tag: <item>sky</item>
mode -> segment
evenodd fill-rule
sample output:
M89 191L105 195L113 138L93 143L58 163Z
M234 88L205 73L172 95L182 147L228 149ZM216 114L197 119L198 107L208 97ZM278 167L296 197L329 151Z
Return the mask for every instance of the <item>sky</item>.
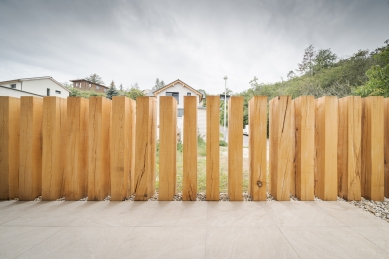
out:
M346 58L360 49L372 50L384 45L384 41L389 39L389 0L306 0L208 1L171 1L157 0L135 1L71 0L63 1L55 0L39 1L0 0L0 81L30 77L51 76L59 82L68 82L73 79L84 78L94 73L100 75L107 86L113 80L118 87L121 83L125 89L136 83L142 89L152 89L157 77L167 84L179 79L196 89L202 89L211 94L219 94L224 91L225 83L224 77L228 76L227 85L234 93L244 91L250 87L249 82L256 76L259 82L270 83L286 79L287 72L297 69L297 65L302 59L305 48L312 44L316 50L329 48L341 58Z

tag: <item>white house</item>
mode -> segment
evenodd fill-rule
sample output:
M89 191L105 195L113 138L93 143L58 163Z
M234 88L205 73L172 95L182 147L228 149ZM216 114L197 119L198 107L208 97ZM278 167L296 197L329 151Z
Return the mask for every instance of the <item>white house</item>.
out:
M62 86L63 85L51 77L48 76L44 77L24 78L0 82L0 96L10 96L14 97L29 96L36 96L40 97L47 96L56 96L66 98L69 96L69 90Z
M182 134L183 130L183 125L184 103L184 96L197 96L197 103L199 104L198 111L198 130L200 134L205 136L206 130L206 117L205 108L201 106L201 104L203 97L202 93L199 92L187 84L182 81L178 79L173 82L168 84L164 87L157 90L152 93L157 99L157 124L159 127L159 98L162 96L172 96L176 98L177 102L177 122L178 132Z

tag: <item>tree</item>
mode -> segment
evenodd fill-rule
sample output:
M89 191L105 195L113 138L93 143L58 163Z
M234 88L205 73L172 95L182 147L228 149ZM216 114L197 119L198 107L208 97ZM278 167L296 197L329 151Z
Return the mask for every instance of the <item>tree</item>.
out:
M125 97L126 96L134 100L136 100L136 98L140 96L144 96L143 90L142 92L138 87L133 86L125 93Z
M164 87L165 85L165 84L163 80L159 81L159 80L157 77L154 87L153 86L152 91L155 91Z
M106 94L106 98L111 99L112 99L113 96L118 96L119 94L119 93L116 89L114 82L113 80L110 85L110 87L107 92Z
M315 53L313 45L311 45L305 49L303 58L302 62L298 64L298 68L297 71L304 73L308 71L312 77L313 75L313 68L314 62L313 62L315 54Z
M315 63L314 67L316 71L318 71L325 68L328 68L334 65L334 64L337 59L337 55L333 53L332 53L330 49L322 49L318 51L314 59L314 63Z
M122 84L120 84L119 89L121 91L123 91L123 88Z
M292 79L296 77L296 75L292 70L288 72L287 76L288 80Z
M91 74L90 76L85 78L85 79L94 83L104 85L104 83L101 77L95 73L96 74Z

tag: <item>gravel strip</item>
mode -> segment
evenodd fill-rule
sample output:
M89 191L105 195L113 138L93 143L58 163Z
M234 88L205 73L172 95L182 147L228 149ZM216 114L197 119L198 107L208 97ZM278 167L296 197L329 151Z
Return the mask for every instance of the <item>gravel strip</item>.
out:
M361 201L350 201L349 203L354 205L364 210L365 211L369 212L377 217L381 217L380 218L389 222L389 199L385 197L383 202L367 200L368 199L361 198ZM344 201L346 200L341 199Z
M65 197L64 196L60 198L55 201L65 201Z

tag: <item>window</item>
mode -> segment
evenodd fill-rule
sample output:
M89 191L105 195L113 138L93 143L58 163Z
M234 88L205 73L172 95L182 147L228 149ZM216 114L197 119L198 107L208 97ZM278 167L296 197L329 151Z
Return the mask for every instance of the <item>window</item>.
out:
M92 86L89 82L89 86L91 89Z
M104 92L107 92L107 90L108 89L104 88Z
M178 105L179 103L179 93L177 92L166 92L166 96L174 96L172 97L176 98L177 102Z
M11 84L11 88L13 89L16 89L16 84Z
M96 85L96 89L99 90L100 88L101 87Z
M47 96L50 96L50 88L47 88Z
M76 83L76 88L79 84L80 83Z
M178 108L177 117L183 117L184 113L184 109L180 108Z
M61 94L61 91L57 90L55 90L56 95L57 94Z
M191 93L189 92L188 91L187 96L191 96Z

